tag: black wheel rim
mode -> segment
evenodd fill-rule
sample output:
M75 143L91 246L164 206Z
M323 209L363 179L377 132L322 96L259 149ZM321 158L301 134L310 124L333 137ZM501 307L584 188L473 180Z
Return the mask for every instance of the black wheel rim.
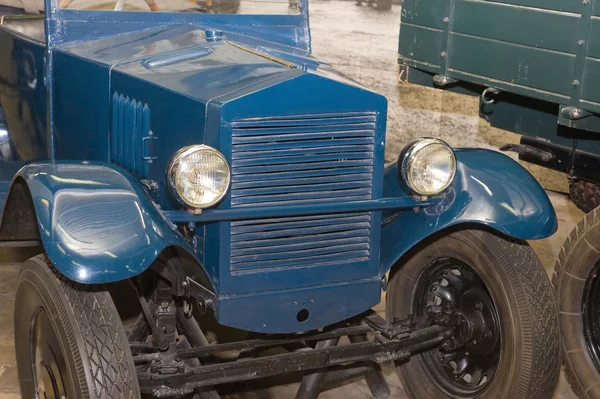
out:
M586 344L589 352L596 368L600 372L600 282L600 261L595 264L590 273L585 283L582 301L582 310L584 333Z
M437 320L442 320L449 328L444 342L440 347L421 354L419 358L425 370L436 386L450 396L456 398L469 398L479 395L488 388L496 373L500 360L503 339L501 325L496 307L483 281L474 269L461 260L450 258L438 258L425 268L417 280L413 294L412 314L435 316Z
M41 307L33 316L29 336L29 345L33 380L35 383L37 397L41 399L69 399L65 387L65 381L67 376L65 359L60 349L59 343L53 328L47 314Z

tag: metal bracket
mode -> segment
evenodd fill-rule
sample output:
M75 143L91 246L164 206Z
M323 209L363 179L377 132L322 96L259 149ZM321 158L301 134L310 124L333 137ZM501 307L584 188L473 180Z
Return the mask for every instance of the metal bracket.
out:
M563 106L565 107L561 107L560 113L563 118L570 120L578 120L593 115L591 112L583 110L579 108L571 106Z
M449 76L441 75L438 74L433 77L433 82L435 86L442 88L444 87L458 82L458 80L450 77Z
M534 158L538 159L543 162L550 162L554 160L554 155L550 152L539 149L528 145L518 144L507 144L498 148L502 151L507 151L519 153L519 157Z
M203 313L208 309L213 307L216 300L215 294L211 291L192 279L188 277L179 259L171 250L166 253L169 257L165 263L155 262L152 267L155 272L171 283L172 288L172 292L175 297L191 297L196 298L201 313Z
M147 162L151 163L159 157L152 156L153 152L153 141L158 139L158 137L154 136L153 132L149 130L148 136L142 137L142 159Z

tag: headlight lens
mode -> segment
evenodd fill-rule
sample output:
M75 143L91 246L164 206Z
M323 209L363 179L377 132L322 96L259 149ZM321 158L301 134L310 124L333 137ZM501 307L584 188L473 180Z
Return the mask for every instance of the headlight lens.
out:
M229 188L231 176L229 166L224 156L218 151L208 146L202 145L194 145L182 149L177 152L170 163L167 174L170 187L175 192L182 203L194 208L207 208L216 204L224 198Z
M454 177L456 170L456 159L453 151L449 145L439 139L429 138L422 138L414 141L407 145L400 155L398 165L400 174L405 184L413 191L417 194L425 196L435 195L444 191L451 183Z

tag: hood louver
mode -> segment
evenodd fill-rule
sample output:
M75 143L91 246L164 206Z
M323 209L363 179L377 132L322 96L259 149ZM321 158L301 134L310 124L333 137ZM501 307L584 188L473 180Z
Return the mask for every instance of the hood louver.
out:
M148 166L157 158L152 156L154 143L157 138L150 129L151 113L148 105L118 93L114 93L112 100L112 127L110 139L111 139L110 147L111 161L119 165L139 177L146 177L148 174Z

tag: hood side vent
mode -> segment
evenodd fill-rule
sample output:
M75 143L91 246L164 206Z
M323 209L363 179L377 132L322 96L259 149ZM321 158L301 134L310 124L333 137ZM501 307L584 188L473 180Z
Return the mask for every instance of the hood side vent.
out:
M110 147L111 161L119 165L139 177L146 177L148 173L148 165L152 163L156 158L152 156L152 151L153 143L156 138L153 134L150 128L150 109L147 104L141 102L118 93L114 93L112 100L112 126Z

